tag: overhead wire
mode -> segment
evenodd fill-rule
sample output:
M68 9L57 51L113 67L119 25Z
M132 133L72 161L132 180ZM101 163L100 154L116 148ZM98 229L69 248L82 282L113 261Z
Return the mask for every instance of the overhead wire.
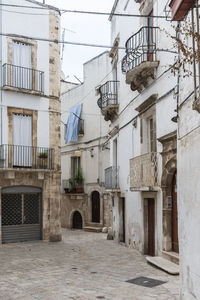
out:
M149 15L135 14L126 14L120 13L102 12L93 11L75 10L70 10L66 9L58 8L48 5L46 7L41 5L40 7L34 6L11 4L2 4L1 2L0 6L11 7L17 8L34 9L47 9L45 10L54 9L58 9L62 14L67 13L84 14L95 15L104 16L108 16L113 15L111 16L128 17L136 17L140 18L142 17L146 18L150 18L150 16ZM166 16L164 15L159 15L161 16L155 15L151 16L151 18L157 18L166 19Z

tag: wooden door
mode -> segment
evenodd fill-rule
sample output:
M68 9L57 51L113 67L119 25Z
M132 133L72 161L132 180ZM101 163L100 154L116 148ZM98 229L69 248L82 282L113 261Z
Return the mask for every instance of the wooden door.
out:
M75 211L73 217L72 228L75 229L82 229L82 218L81 214L77 211Z
M153 256L155 255L155 199L151 198L149 199L148 200L148 255Z
M99 192L95 191L92 194L92 222L96 223L100 223L100 197Z
M120 212L120 228L119 237L119 241L125 243L125 198L120 198L120 208L119 206Z
M177 175L175 171L172 182L172 250L176 252L179 252L178 237L178 216L177 199L176 176Z

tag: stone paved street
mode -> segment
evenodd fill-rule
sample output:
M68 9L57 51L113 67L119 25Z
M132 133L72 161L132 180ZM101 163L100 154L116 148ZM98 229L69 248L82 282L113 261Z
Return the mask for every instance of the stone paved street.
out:
M178 276L171 276L147 264L143 256L133 249L129 249L112 241L106 241L106 234L78 231L63 230L63 241L59 243L31 242L12 244L5 244L0 247L0 300L33 300L37 299L48 300L65 300L63 299L85 300L104 299L109 300L113 299L126 300L175 300L179 299L178 295L179 289L179 280ZM140 276L145 276L168 282L157 287L149 288L125 282L128 280Z

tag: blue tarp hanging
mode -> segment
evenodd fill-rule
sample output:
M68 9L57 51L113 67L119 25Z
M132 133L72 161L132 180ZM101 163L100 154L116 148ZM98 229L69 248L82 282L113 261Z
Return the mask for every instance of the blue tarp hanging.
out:
M70 108L69 116L68 119L66 127L66 132L65 143L77 141L78 140L78 136L79 124L80 119L79 119L81 114L82 104L78 104Z

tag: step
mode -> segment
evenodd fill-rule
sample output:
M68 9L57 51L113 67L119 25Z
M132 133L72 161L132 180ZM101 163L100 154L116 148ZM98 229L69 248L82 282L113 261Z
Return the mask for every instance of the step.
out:
M178 253L171 251L162 251L163 257L170 260L171 261L177 264L179 264L179 253Z
M87 226L83 228L84 231L93 232L102 232L102 228L100 227L95 227Z
M176 264L162 257L158 256L153 256L155 257L149 256L146 257L147 262L159 268L172 275L178 275L179 273L179 266Z

